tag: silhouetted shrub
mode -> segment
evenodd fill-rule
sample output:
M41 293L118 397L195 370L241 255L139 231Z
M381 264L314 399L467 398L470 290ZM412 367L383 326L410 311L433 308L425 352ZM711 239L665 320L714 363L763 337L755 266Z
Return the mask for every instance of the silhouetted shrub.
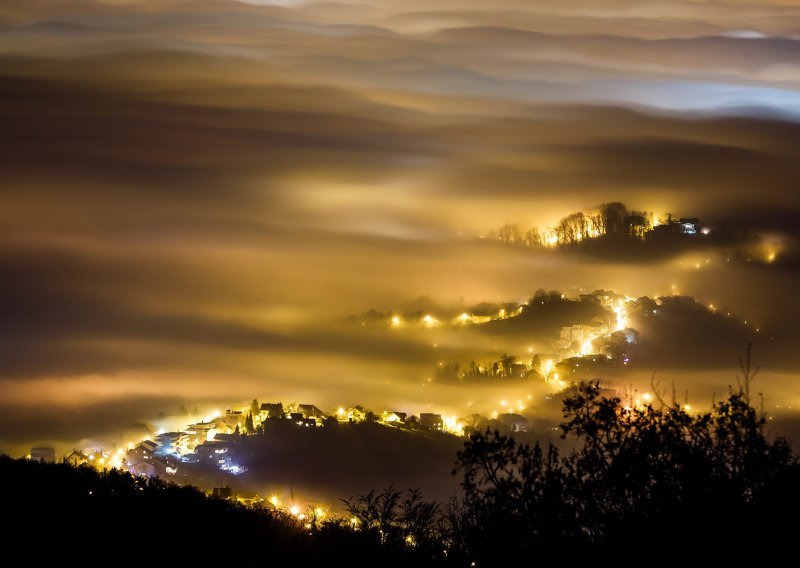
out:
M576 443L573 451L561 456L556 447L522 444L497 432L474 433L458 456L458 470L463 473L464 504L461 522L461 555L484 565L497 565L528 554L557 553L568 550L573 556L656 550L666 545L715 553L736 554L732 547L716 547L715 543L735 539L740 543L771 549L790 546L789 534L795 524L786 522L800 504L800 467L784 438L769 439L765 433L766 418L750 405L744 390L732 392L707 413L692 415L677 405L627 405L620 397L602 398L598 383L581 383L564 402L563 435Z

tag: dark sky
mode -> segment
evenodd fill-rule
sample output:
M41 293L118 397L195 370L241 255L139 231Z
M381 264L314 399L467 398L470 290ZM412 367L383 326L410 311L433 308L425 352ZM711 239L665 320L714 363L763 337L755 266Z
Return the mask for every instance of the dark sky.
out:
M280 398L328 406L360 402L425 410L430 403L461 413L475 393L421 392L431 356L432 337L356 335L340 324L342 316L375 307L386 310L426 293L442 303L519 300L539 289L612 288L631 295L669 293L672 284L703 301L732 305L739 318L760 320L787 346L796 338L797 265L733 269L714 261L694 272L695 257L648 263L591 263L493 246L475 238L505 223L545 227L569 212L616 200L644 210L748 224L769 247L790 248L797 237L800 170L800 8L791 0L732 1L419 1L309 2L4 0L0 8L0 449L49 440L62 443L186 404ZM772 391L800 403L794 357L763 364ZM729 385L735 373L727 368L716 375L704 369L702 393ZM710 353L726 338L709 338Z

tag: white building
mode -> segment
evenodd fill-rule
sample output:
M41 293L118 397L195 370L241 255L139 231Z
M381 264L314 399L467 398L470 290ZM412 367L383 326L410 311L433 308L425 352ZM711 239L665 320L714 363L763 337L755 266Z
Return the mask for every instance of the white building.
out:
M30 456L30 460L45 463L51 463L55 462L55 450L51 447L35 447L31 449Z

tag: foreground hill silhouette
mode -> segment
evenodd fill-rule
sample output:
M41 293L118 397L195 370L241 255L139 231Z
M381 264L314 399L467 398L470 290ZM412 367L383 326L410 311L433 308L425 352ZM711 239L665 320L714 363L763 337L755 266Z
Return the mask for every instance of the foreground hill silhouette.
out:
M330 427L309 429L298 428L286 421L269 421L261 434L245 437L235 449L237 460L247 466L247 472L230 481L231 487L258 492L264 496L279 489L285 498L292 487L302 496L319 497L322 502L336 504L339 498L361 492L371 487L421 487L427 496L445 500L457 490L458 482L450 475L455 454L463 444L462 439L443 433L404 430L370 423L342 424Z
M757 555L762 561L794 552L800 493L800 464L785 439L769 434L767 417L753 406L751 385L757 371L751 366L749 350L741 361L740 386L700 415L656 392L656 402L644 404L603 391L595 381L575 384L564 394L562 430L568 449L525 443L492 430L473 434L456 457L456 473L461 474L461 495L445 504L425 501L417 491L370 491L343 501L348 516L303 521L266 508L246 509L226 501L209 499L197 490L119 473L0 458L1 499L10 527L5 535L11 543L38 541L37 559L56 559L73 550L96 555L113 551L126 564L146 556L157 564L226 561L257 550L268 565L286 561L302 566L317 562L353 566L506 566L524 558L542 560L608 560L658 558L664 553L679 559L726 561Z
M75 467L65 464L46 464L0 456L0 498L8 520L4 541L18 548L19 552L38 562L59 562L76 554L83 558L112 558L114 564L137 564L146 558L151 565L203 565L241 559L243 554L264 565L288 562L300 567L322 562L336 565L365 566L378 563L382 566L398 566L413 560L418 565L430 564L412 548L393 550L372 541L368 532L355 531L343 520L335 519L309 527L288 514L261 507L247 508L227 500L213 499L191 486L179 486L154 479L138 478L116 470L100 472L87 466Z

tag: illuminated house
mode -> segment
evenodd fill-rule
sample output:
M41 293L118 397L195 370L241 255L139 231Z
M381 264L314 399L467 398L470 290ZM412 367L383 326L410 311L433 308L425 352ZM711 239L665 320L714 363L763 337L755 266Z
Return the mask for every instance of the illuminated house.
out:
M217 440L210 440L199 445L195 448L195 452L198 456L200 461L207 463L212 463L218 466L228 463L230 459L229 453L230 449L230 445L227 441Z
M684 234L691 235L696 235L699 231L699 220L696 218L681 218L679 222L680 224L680 232Z
M128 471L133 474L138 476L149 477L171 475L177 472L177 466L165 459L154 456L149 459L136 461L128 466Z
M696 236L700 231L699 218L682 218L678 220L669 219L667 223L662 224L654 228L648 235L648 237L655 238L665 238L685 236Z
M419 423L420 427L427 430L436 431L442 431L443 427L443 420L441 414L427 413L421 413L419 419Z
M82 465L88 463L88 456L82 452L78 450L74 450L64 458L64 462L74 466Z
M141 442L136 446L128 451L126 455L126 462L129 468L133 465L144 461L148 462L152 460L158 447L156 443L148 440L146 440Z
M202 443L209 439L213 439L217 431L217 422L201 422L189 425L185 431L186 437L186 446L187 450L193 450L197 445Z
M50 447L35 447L31 449L30 456L30 460L45 463L51 463L55 462L55 450Z
M364 408L360 406L356 406L349 409L347 413L347 417L349 422L363 422L366 418L366 412Z
M594 333L595 325L576 324L569 326L564 326L561 328L560 337L555 343L555 347L558 349L567 349L576 342L581 343L590 337Z
M401 424L405 423L407 418L407 414L403 412L393 411L384 414L383 418L383 422L389 424Z
M219 440L215 439L204 443L197 447L195 451L198 461L216 466L220 469L237 475L247 469L240 466L233 461L232 451L235 445L233 441L227 439L223 440Z
M159 445L157 453L162 454L183 454L188 452L188 437L186 433L182 432L166 432L155 436L155 442Z
M297 410L298 413L302 414L303 418L311 418L323 420L327 415L315 406L310 404L299 404Z

